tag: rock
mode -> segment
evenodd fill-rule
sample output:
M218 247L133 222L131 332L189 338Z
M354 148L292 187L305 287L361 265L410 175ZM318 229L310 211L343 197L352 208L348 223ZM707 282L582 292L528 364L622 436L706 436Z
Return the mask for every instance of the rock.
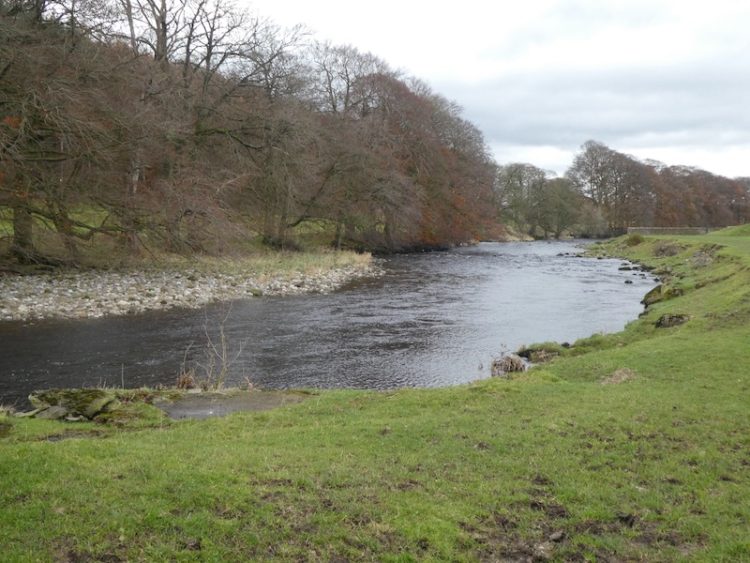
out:
M96 415L105 410L105 409L114 399L114 397L104 395L99 397L94 398L88 403L80 414L89 419L93 419Z
M535 560L548 561L552 559L552 554L554 549L553 545L547 542L545 542L534 546L533 553Z
M54 275L44 274L21 276L0 276L0 320L27 320L41 318L94 318L106 315L121 315L177 307L198 308L215 301L224 301L268 294L277 295L332 291L350 280L367 276L379 276L385 271L376 264L364 267L350 267L326 272L295 275L292 282L279 277L264 280L247 271L230 273L220 272L210 273L136 272L122 273L103 271L93 271Z
M658 328L669 328L681 325L688 321L690 317L688 315L680 314L664 314L656 321L655 326Z
M52 390L34 393L29 396L29 400L36 409L43 409L35 417L41 417L42 413L55 407L59 407L64 410L64 414L54 418L62 418L66 416L75 417L83 416L88 419L92 419L102 412L108 412L120 406L113 393L100 389L72 389L70 390Z
M526 362L519 356L515 354L508 354L500 358L492 361L491 370L491 375L496 377L499 376L503 376L508 373L517 372L522 372L526 370Z
M559 351L547 349L543 347L536 347L526 348L524 347L517 352L517 355L527 360L532 363L537 364L548 362L558 356L559 356ZM567 347L571 347L569 343Z
M670 287L660 284L647 293L642 300L641 303L648 307L652 304L670 299L683 295L683 290L678 288Z
M559 542L563 540L566 534L562 531L556 531L549 535L549 540L553 542Z
M86 417L82 416L67 416L63 419L67 422L81 422L89 420Z
M54 405L40 411L35 415L35 418L50 420L58 420L66 417L70 415L70 414L67 408L59 405Z
M30 418L35 416L44 409L38 408L25 412L19 412L14 414L15 417L22 418Z
M642 305L648 306L661 300L662 296L663 285L659 284L648 292L641 301Z
M50 407L51 405L34 393L27 396L30 403L35 410L39 411Z

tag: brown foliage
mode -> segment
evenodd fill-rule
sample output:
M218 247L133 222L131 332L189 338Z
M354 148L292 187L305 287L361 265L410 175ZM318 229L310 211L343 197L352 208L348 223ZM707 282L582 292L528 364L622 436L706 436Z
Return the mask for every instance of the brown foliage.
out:
M335 244L393 249L417 246L440 246L468 240L493 224L492 199L493 166L480 133L462 118L457 108L415 81L402 78L374 56L323 44L306 51L302 29L283 30L220 1L193 5L137 4L124 0L85 14L72 5L61 19L55 3L28 17L0 15L0 59L11 61L3 70L0 142L4 173L0 198L54 227L72 256L78 241L101 236L115 237L134 250L150 244L181 252L221 252L236 241L257 234L279 247L293 246L290 233L302 223L315 222L336 226ZM80 219L79 209L96 210L97 221ZM118 21L126 23L124 44Z

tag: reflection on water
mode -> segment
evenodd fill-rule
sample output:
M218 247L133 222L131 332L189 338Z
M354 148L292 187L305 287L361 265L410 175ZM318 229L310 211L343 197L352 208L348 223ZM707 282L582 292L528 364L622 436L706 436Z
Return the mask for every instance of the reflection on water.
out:
M270 388L319 387L392 388L406 386L445 386L489 376L490 359L524 344L549 340L570 341L595 333L619 331L641 311L640 299L655 283L638 273L618 271L620 261L574 258L557 254L577 252L575 244L567 242L541 242L533 243L487 243L446 252L391 257L385 261L386 277L362 281L334 294L245 300L196 311L181 310L95 320L0 324L0 402L15 402L35 388L125 384L129 387L173 383L182 363L201 362L207 332L218 344L218 327L223 323L232 362L228 383L240 383L247 377L257 385Z

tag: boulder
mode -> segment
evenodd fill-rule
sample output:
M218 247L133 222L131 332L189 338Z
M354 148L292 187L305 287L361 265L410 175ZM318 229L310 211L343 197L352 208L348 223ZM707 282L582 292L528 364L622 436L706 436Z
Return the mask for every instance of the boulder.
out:
M40 410L35 416L39 418L47 418L84 417L88 419L92 419L102 412L108 412L121 406L114 393L101 389L72 389L68 390L51 390L33 393L29 396L29 400L34 408ZM53 407L59 407L47 414ZM64 410L64 414L56 415Z
M642 300L641 303L647 307L655 303L678 297L684 294L681 288L670 287L660 284L647 293Z
M58 405L54 405L42 410L35 415L35 418L50 420L57 420L62 419L66 417L70 414L67 408L63 406Z

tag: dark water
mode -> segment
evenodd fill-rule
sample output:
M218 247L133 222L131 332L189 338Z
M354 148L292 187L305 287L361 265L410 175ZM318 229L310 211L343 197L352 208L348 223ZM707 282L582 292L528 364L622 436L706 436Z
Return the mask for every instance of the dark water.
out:
M536 243L487 243L448 252L391 257L384 263L387 273L383 278L361 282L330 295L251 299L199 310L179 310L83 321L50 321L30 323L0 323L0 403L20 402L32 389L100 385L136 387L142 385L173 384L183 362L205 364L206 332L219 348L219 327L223 324L232 363L227 383L241 383L246 376L257 386L272 388L305 387L389 388L407 386L446 386L487 377L492 358L527 343L551 340L570 341L595 333L619 331L642 310L639 300L654 284L652 278L618 270L620 260L600 260L557 256L580 251L573 242Z

